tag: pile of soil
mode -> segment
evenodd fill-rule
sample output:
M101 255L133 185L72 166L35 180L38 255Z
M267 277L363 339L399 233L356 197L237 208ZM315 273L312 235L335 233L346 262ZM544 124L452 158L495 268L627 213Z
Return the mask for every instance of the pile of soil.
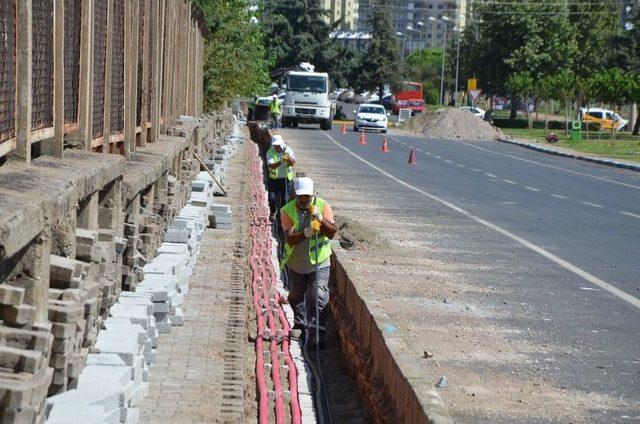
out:
M335 222L338 229L338 237L341 247L348 250L366 250L384 248L390 247L390 242L374 231L361 224L357 221L343 216L334 216Z
M415 116L403 123L400 129L414 133L423 134L430 138L449 139L486 140L488 141L495 140L503 136L502 132L487 122L477 117L468 111L452 108L445 108L430 112L426 112Z

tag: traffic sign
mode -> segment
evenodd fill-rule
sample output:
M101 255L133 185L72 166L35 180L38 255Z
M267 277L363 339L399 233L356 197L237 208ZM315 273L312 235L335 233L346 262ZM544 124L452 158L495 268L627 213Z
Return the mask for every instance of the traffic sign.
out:
M470 91L469 89L469 94L473 101L473 102L477 101L477 99L481 93L483 91L480 89L471 89Z
M469 91L472 90L476 90L477 88L477 79L475 78L469 78L467 82L467 88Z

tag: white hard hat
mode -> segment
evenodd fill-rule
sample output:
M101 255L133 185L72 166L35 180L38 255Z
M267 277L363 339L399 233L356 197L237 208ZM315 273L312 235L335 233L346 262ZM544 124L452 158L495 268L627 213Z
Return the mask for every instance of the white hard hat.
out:
M296 195L313 195L314 191L313 182L311 178L305 177L301 177L294 180L294 186Z
M276 134L272 136L271 141L272 146L276 146L278 145L282 146L284 145L284 141L281 135L277 134Z

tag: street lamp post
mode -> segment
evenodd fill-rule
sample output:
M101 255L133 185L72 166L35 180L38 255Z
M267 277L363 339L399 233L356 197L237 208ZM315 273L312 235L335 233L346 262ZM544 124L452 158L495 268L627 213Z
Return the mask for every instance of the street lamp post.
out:
M457 106L458 87L459 81L459 63L460 47L460 43L461 33L459 25L458 27L457 35L458 37L457 42L456 63L455 87L454 98L454 106Z
M445 16L440 19L444 22L444 31L443 44L442 61L441 76L440 99L440 105L443 106L444 102L444 81L445 65L446 47L447 29L447 25L449 21L448 17Z
M431 47L435 47L435 29L436 27L435 22L438 20L432 16L431 16L428 18L431 23L432 31Z

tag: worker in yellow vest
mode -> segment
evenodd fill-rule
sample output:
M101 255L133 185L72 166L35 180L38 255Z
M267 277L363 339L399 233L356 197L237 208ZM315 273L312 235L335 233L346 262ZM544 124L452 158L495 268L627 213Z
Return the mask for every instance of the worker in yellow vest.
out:
M285 144L282 136L277 134L272 136L271 141L271 146L266 154L267 164L269 171L268 176L269 204L272 222L275 218L275 212L284 205L288 195L287 191L293 178L293 167L295 164L295 156L293 150Z
M330 204L314 193L313 181L305 176L294 180L295 198L281 208L281 223L285 236L285 248L280 268L288 267L289 291L288 300L294 310L294 326L293 337L299 337L302 330L308 330L308 339L313 341L316 331L323 331L323 311L329 300L329 290L330 258L331 252L330 241L337 231Z

